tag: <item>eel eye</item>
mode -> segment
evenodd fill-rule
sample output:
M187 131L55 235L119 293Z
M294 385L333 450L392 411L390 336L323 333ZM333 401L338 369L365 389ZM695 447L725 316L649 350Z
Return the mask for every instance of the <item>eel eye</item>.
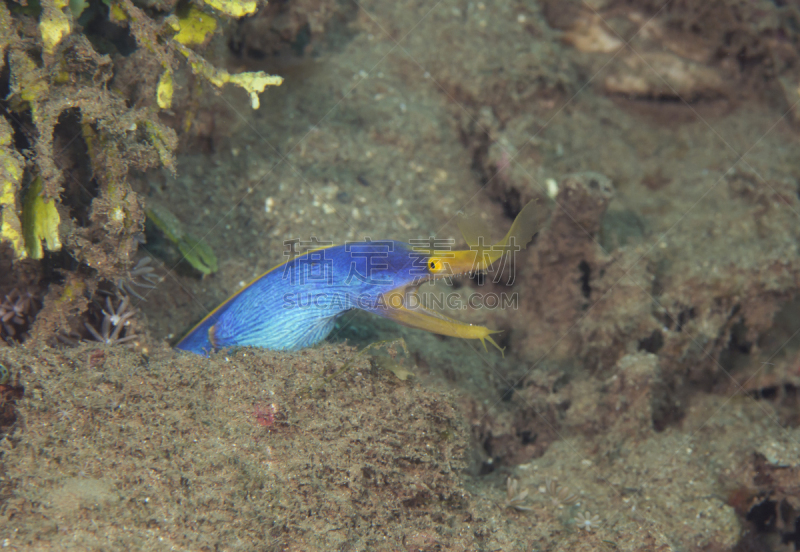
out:
M430 272L435 274L441 271L443 267L442 266L442 261L439 259L430 259L428 263L428 265Z

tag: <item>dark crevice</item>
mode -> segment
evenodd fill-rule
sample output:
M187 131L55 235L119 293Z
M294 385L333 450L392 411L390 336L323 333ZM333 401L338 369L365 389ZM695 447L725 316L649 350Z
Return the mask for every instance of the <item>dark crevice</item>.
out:
M501 390L501 400L504 402L508 402L512 400L515 390L522 388L521 382L516 382L518 383L507 386Z
M794 545L795 552L800 548L800 517L796 518L794 523L793 532L787 533L782 534L781 538L782 544L790 544Z
M655 354L664 346L664 338L661 330L656 329L647 337L639 341L637 350Z
M727 344L724 349L720 351L719 358L720 365L728 372L732 372L750 365L752 361L750 353L753 345L746 337L748 331L744 321L740 320L730 328L727 339L724 334L720 337L727 340Z
M677 321L675 329L676 332L681 332L686 323L696 317L695 308L691 307L690 308L681 310L677 317Z
M54 159L63 176L62 186L64 190L60 195L62 204L69 209L70 216L80 226L87 227L91 226L90 211L93 199L97 196L99 187L97 181L93 178L91 165L86 144L82 138L81 117L80 111L76 109L64 111L59 117L54 132L54 150L58 152Z
M795 509L787 499L776 500L768 497L749 508L745 519L752 524L759 541L764 541L766 536L770 534L779 534L780 542L785 545L791 545L794 550L800 549L800 517Z
M270 65L268 72L281 72L276 67L282 67L284 72L305 59L318 57L321 52L331 53L342 51L355 37L352 24L358 13L358 4L349 0L339 0L336 12L325 23L325 32L315 34L307 16L295 9L296 4L285 0L268 3L264 9L250 16L241 18L229 38L228 47L231 53L239 58L262 62Z
M0 369L5 383L0 386L0 438L4 437L15 424L18 417L17 402L24 397L24 387L19 384L19 379L18 374L12 373L12 366L0 358Z
M581 285L581 291L584 297L588 299L590 298L591 292L590 277L591 279L591 268L589 264L584 260L582 260L578 267L581 273L580 281Z
M685 413L678 402L674 399L668 399L653 406L652 422L654 431L658 433L662 432L668 428L677 426L684 417Z
M538 433L528 430L518 432L518 437L520 437L520 440L523 445L534 444L538 436Z
M108 13L109 9L104 2L92 3L80 18L84 27L84 34L92 44L96 51L101 54L117 54L127 57L137 50L137 44L128 27L119 25L111 21Z
M523 206L519 190L512 188L506 191L501 205L505 216L511 220L515 219L522 209Z
M761 533L773 531L777 520L776 511L777 502L767 499L753 506L748 512L746 516L746 520L752 523L757 531Z

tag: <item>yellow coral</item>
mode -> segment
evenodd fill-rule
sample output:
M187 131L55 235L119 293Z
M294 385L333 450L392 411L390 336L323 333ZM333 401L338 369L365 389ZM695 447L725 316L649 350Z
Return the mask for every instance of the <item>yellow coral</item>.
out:
M0 224L0 240L9 242L17 258L22 259L27 258L27 251L25 247L24 239L21 226L17 217L8 207L3 208L2 219L2 224Z
M2 144L3 147L0 151L0 207L8 205L14 205L15 201L15 193L18 187L22 174L22 163L18 156L6 144ZM3 124L8 125L3 118Z
M22 159L11 146L12 142L12 128L4 118L0 116L0 242L9 242L17 258L24 258L28 255L24 245L22 229L16 213L16 195L22 175L24 166Z
M64 36L69 34L71 30L70 18L63 12L62 8L68 4L63 0L41 0L42 12L39 24L39 28L42 39L44 50L47 54L52 54Z
M196 45L204 43L208 37L216 28L216 21L213 17L194 8L190 8L185 15L179 18L179 24L180 30L173 38L178 42L186 46Z
M37 177L32 184L26 195L23 210L23 230L27 252L32 259L41 259L44 255L42 240L49 251L57 251L61 248L61 244L58 232L60 217L56 208L54 200L45 200L41 194L43 186L41 177Z
M56 300L57 303L66 303L71 302L77 298L83 297L85 287L85 283L75 278L71 278L64 288L61 295Z
M1 59L5 60L5 52L10 43L13 41L16 36L10 12L4 3L0 3L0 53ZM4 63L0 63L1 67Z
M174 134L171 140L169 135L165 132L163 127L158 126L148 119L141 122L144 126L151 143L158 153L161 163L172 172L174 172L172 149L174 149ZM173 142L172 146L169 145Z
M228 15L238 18L255 12L257 5L255 1L251 0L205 0L205 3L215 9Z
M168 67L164 72L159 80L157 90L157 100L158 106L162 109L167 109L171 107L173 94L173 81L172 72Z
M263 92L266 86L278 86L282 84L284 78L274 75L268 75L261 71L256 72L245 72L233 75L228 75L228 82L235 84L243 88L249 93L251 101L251 105L254 110L260 107L259 93Z
M113 3L109 10L109 18L111 22L117 23L121 23L127 20L128 16L124 9L117 3Z
M262 71L254 72L245 72L233 75L222 69L217 69L190 49L178 44L180 50L188 59L193 72L204 77L217 87L221 87L228 82L244 88L249 93L252 109L258 109L260 105L258 94L264 91L267 86L280 86L284 79L275 75L268 75Z
M9 55L9 60L11 67L11 92L21 100L28 103L30 106L34 120L37 121L38 115L38 104L48 91L48 84L45 78L42 70L38 68L35 62L24 52L12 49Z

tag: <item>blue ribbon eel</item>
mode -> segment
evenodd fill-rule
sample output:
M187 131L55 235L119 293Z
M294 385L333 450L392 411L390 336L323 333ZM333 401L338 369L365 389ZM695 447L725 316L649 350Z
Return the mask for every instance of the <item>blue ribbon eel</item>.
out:
M458 225L470 249L456 250L422 248L395 240L354 242L311 250L277 266L252 281L206 316L176 345L177 349L204 355L223 347L250 346L282 351L294 351L317 344L328 336L340 316L355 307L411 327L452 337L480 340L485 348L487 340L503 352L491 336L497 332L482 326L462 323L421 305L414 297L420 284L438 277L462 275L486 270L508 251L525 247L543 224L545 208L533 200L522 209L503 240L490 246L489 232L479 218L460 218Z

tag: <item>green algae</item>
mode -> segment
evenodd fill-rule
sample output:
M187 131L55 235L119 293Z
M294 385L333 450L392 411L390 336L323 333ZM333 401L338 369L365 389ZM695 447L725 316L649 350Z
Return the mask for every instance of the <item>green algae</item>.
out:
M22 226L25 239L25 246L29 257L33 259L41 259L44 255L44 246L49 251L57 251L61 249L58 227L60 222L60 217L54 200L43 198L43 186L41 178L37 177L27 191L24 202Z
M168 240L176 245L187 262L193 267L205 275L212 274L218 270L218 262L216 256L210 246L205 241L196 238L187 233L179 219L166 208L158 206L150 206L147 210L147 217L164 235Z

